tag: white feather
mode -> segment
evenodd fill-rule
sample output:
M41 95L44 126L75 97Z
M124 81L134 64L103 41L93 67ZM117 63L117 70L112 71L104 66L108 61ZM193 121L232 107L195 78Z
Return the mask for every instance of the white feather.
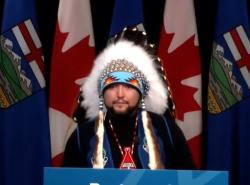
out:
M87 111L87 118L95 118L98 114L99 103L98 80L100 76L102 71L106 66L109 63L113 60L121 59L125 59L130 62L134 64L146 77L149 83L150 87L148 94L145 98L146 111L149 111L160 114L163 114L167 106L167 91L165 85L161 79L156 69L156 67L152 58L143 48L129 41L123 40L109 46L98 56L94 62L94 66L89 76L87 77L85 82L82 86L82 94L84 98L82 105Z

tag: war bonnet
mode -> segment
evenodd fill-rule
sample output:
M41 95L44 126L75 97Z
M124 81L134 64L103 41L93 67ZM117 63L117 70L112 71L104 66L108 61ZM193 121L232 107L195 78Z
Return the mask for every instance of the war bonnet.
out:
M99 100L102 96L103 91L109 84L116 83L126 83L131 85L135 87L141 94L144 99L145 103L146 110L149 111L160 114L163 114L167 107L167 91L166 86L162 80L157 70L156 65L152 56L142 47L129 40L121 39L115 43L110 44L107 48L102 51L94 61L94 65L90 74L86 79L85 83L81 87L83 99L82 106L86 109L88 118L95 118L98 114L99 104Z

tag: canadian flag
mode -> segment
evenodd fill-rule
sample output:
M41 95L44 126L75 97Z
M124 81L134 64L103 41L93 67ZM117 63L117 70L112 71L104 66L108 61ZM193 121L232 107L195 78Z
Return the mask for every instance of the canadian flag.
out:
M95 54L93 33L91 12L90 9L90 4L89 0L76 0L72 1L66 0L60 0L59 4L58 15L53 51L51 68L50 91L49 111L52 155L53 161L53 166L60 166L67 140L70 135L76 126L76 124L72 118L72 114L76 106L77 100L79 93L80 86L84 78L90 71Z
M176 121L183 131L186 138L187 139L197 167L201 167L201 143L202 121L202 101L201 97L202 93L201 84L201 66L198 43L198 39L195 16L193 0L167 0L165 5L164 16L164 22L159 47L159 55L163 61L163 63L167 76L172 93L173 99L175 105Z

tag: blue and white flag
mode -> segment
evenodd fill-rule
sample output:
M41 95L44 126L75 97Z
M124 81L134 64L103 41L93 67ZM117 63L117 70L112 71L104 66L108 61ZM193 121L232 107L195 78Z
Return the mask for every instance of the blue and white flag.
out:
M250 80L250 31L246 0L219 0L217 6L216 22L213 46L213 50L210 63L208 94L208 100L207 151L207 165L208 169L223 170L230 170L230 179L231 185L246 185L250 184L249 174L250 164L250 160L249 156L250 150L250 143L248 137L250 130Z
M42 185L43 173L43 166L50 166L50 143L49 136L48 109L45 89L44 66L44 60L41 43L38 35L34 0L4 0L4 7L2 25L0 39L1 44L0 51L0 165L1 172L0 179L0 185Z

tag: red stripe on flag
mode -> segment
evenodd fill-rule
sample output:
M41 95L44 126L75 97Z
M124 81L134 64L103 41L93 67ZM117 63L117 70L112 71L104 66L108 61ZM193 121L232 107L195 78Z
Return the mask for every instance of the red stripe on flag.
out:
M29 54L25 55L26 60L29 62L33 61L34 59L38 65L43 74L44 74L45 71L44 66L44 62L42 57L43 55L42 48L38 48L36 47L32 38L24 22L18 25L18 26L25 40L27 45L28 45L30 52Z
M52 162L52 166L54 167L58 167L62 166L62 162L64 154L65 153L62 153L58 154L59 155L53 157Z
M240 53L241 57L241 59L240 59L236 62L238 67L238 68L242 68L242 67L246 66L249 72L250 72L250 55L248 54L246 49L244 45L243 44L238 32L237 32L235 28L234 30L230 31L230 33L234 41L237 48Z
M192 138L193 139L188 140L188 144L192 154L192 156L194 160L195 164L198 169L200 169L202 164L202 155L201 151L202 139L201 135L199 135Z

